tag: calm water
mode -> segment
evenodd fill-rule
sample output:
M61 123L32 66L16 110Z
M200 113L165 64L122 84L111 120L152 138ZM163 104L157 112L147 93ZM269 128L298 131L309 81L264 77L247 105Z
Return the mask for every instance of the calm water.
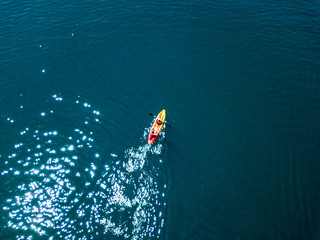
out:
M194 1L64 1L4 1L0 3L0 120L1 124L0 151L0 239L200 239L245 240L268 239L320 239L320 1ZM164 107L167 111L167 120L171 127L166 126L158 140L151 146L147 146L147 134L153 119L148 113L158 114Z

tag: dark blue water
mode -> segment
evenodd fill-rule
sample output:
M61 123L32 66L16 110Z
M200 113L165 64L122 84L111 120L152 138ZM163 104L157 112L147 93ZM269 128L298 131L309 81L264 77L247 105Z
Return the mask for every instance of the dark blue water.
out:
M1 124L0 151L0 239L221 239L225 240L288 239L320 239L320 6L319 1L129 1L2 1L0 5L0 120ZM171 127L166 126L158 140L151 146L147 146L147 134L153 119L148 113L156 114L165 108L167 112L167 120Z

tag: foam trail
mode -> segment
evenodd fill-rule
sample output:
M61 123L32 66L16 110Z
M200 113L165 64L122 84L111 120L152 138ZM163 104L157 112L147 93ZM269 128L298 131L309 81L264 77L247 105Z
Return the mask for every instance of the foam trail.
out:
M145 144L127 149L125 152L122 167L117 160L111 172L106 174L107 180L101 183L101 187L105 189L109 182L111 187L107 190L110 197L106 203L104 215L99 222L105 227L105 233L115 236L120 236L131 239L151 239L160 237L164 222L164 215L165 205L164 193L166 185L164 184L163 179L159 178L159 171L160 156L162 147L161 141L164 137L163 133L159 142L152 146ZM146 142L146 134L150 130L146 127L141 143ZM155 159L159 160L155 165Z

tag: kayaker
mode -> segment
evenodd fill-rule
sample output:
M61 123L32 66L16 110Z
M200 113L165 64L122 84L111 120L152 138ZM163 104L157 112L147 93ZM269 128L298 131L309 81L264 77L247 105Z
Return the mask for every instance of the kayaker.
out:
M151 138L153 138L157 135L154 134L154 130L152 130L151 133Z
M162 122L161 119L157 118L159 119L156 119L156 123L159 125L161 125Z

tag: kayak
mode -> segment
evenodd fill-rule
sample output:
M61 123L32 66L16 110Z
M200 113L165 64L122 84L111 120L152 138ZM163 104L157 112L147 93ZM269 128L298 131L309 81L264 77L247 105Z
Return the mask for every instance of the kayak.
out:
M158 137L161 130L164 124L166 116L166 112L164 108L157 116L155 120L154 121L149 133L148 138L148 144L151 145L157 138ZM158 121L159 120L161 121Z

